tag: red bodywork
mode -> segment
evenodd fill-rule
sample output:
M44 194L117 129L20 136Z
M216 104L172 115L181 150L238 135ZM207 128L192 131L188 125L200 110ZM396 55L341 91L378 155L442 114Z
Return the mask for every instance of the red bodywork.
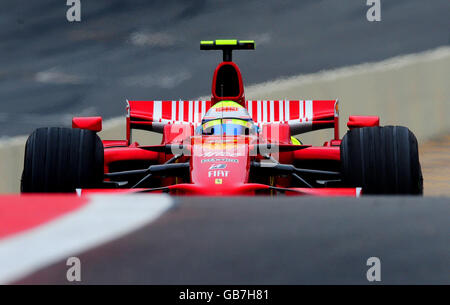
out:
M214 73L211 101L127 101L126 140L103 140L104 148L104 169L105 173L143 168L156 164L162 164L178 153L177 148L183 146L184 155L176 162L189 162L190 168L189 177L159 177L148 186L136 188L116 188L96 190L83 190L83 192L139 192L143 191L166 192L175 195L254 195L258 194L271 195L281 192L287 195L359 196L360 190L356 188L330 187L299 187L288 175L259 175L252 172L251 166L252 162L265 162L263 155L254 149L257 145L270 143L274 146L267 153L280 163L315 169L319 163L319 169L339 171L340 161L340 150L338 100L246 100L241 74L236 64L230 61L226 61L219 64ZM231 100L239 103L246 108L259 129L257 134L233 137L227 136L211 136L201 135L195 132L206 112L216 103L225 100ZM334 138L319 147L307 145L294 145L291 138L293 135L325 128L334 128ZM132 140L132 129L139 129L162 133L163 137L160 148L170 144L173 149L169 152L141 146ZM97 118L73 118L73 127L93 130L97 131L101 130L101 120ZM361 117L353 116L348 124L349 128L379 125L379 117ZM228 85L233 86L226 91L218 85L226 75Z

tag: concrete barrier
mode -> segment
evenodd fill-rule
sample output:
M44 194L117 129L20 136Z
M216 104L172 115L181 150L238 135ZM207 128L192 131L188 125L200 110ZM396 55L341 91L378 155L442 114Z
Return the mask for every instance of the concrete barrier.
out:
M450 132L450 87L448 83L450 76L450 47L445 46L437 49L416 54L401 56L375 63L370 63L282 79L246 87L246 98L251 99L340 99L341 137L346 129L345 125L349 114L358 115L380 115L382 125L394 124L408 126L416 135L420 143L440 134ZM13 193L19 191L26 137L17 137L7 140L1 140L0 145L0 193ZM123 139L125 135L125 118L116 118L105 121L103 130L99 135L104 139ZM306 143L319 144L332 136L331 131L319 131L299 136ZM137 134L136 140L158 143L161 136L151 133L146 135Z
M344 134L349 115L377 115L381 117L380 124L385 125L402 125L407 126L415 133L420 143L434 136L450 131L450 88L448 84L450 77L450 47L442 47L437 49L421 53L397 57L371 64L365 64L312 74L299 76L260 84L246 88L246 97L253 99L339 99L341 137ZM332 136L331 132L318 131L313 133L299 136L307 142L314 142L328 139L322 135L327 134L328 138Z
M2 140L0 147L0 193L16 193L20 191L20 180L23 167L24 155L25 142L27 138L26 136L17 137L7 140Z

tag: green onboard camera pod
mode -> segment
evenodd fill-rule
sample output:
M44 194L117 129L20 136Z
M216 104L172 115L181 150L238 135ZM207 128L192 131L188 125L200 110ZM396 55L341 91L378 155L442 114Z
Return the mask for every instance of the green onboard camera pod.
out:
M200 50L223 50L223 61L232 61L232 50L255 50L255 44L254 40L205 40L200 42Z

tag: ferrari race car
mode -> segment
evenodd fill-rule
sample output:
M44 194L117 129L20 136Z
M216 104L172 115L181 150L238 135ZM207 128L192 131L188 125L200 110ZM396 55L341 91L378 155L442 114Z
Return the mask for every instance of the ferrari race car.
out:
M379 127L379 118L375 116L350 116L347 125L349 129L341 141L339 134L338 100L245 100L244 87L239 67L232 61L232 50L254 50L254 41L217 40L200 42L200 50L222 50L224 60L216 67L212 82L212 95L210 100L127 101L126 140L101 140L97 134L102 128L102 117L74 117L71 128L38 128L27 139L21 185L21 192L130 192L167 193L175 195L297 195L358 196L362 194L423 194L423 182L416 138L408 128L397 126ZM322 146L304 145L294 135L325 128L334 128L334 137ZM131 139L135 129L162 133L162 142L158 145L141 145Z

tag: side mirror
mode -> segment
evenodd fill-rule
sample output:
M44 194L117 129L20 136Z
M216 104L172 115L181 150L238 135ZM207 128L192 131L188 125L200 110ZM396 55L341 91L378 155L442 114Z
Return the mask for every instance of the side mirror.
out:
M102 117L74 117L72 120L72 128L76 128L83 129L91 130L96 132L100 132L102 129Z
M379 117L377 116L349 116L349 120L347 124L347 125L349 129L366 127L370 127L379 126Z

